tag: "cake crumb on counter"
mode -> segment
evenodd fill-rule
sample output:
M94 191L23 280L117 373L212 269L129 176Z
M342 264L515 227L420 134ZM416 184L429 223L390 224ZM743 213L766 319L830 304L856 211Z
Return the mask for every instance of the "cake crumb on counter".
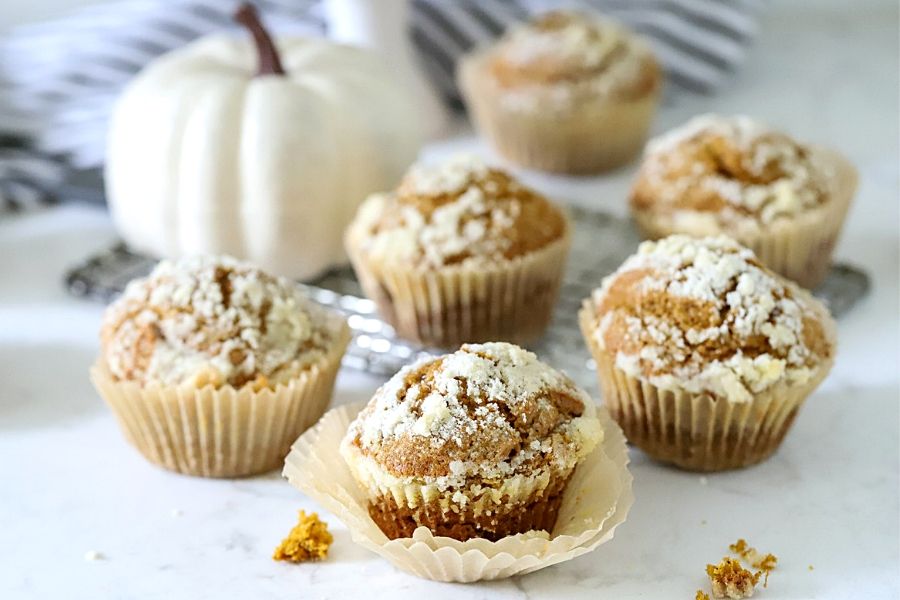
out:
M764 580L763 587L767 587L768 578L771 571L775 569L777 562L777 557L770 553L762 553L749 545L744 538L739 538L735 543L730 545L729 549L738 555L750 564L753 568L760 569L764 574Z
M698 589L695 596L695 600L710 600L710 599L709 595L704 592L703 591Z
M718 565L707 564L706 571L711 583L713 598L728 598L734 600L752 597L755 585L758 583L761 572L752 573L741 565L739 560L729 557L724 557Z
M328 550L333 540L333 536L328 532L327 524L319 520L317 513L306 514L302 509L299 513L298 523L275 550L273 556L273 560L294 562L295 563L321 560L327 557Z

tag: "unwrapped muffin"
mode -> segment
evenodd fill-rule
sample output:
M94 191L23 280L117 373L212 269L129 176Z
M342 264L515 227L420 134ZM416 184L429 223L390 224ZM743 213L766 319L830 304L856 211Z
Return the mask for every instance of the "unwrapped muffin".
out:
M745 466L764 460L780 445L806 397L817 387L831 369L835 352L835 325L826 308L804 290L764 268L751 251L724 237L694 239L686 236L672 236L656 242L646 242L584 303L579 319L586 342L595 359L605 404L630 441L657 459L690 469L711 471Z
M352 473L368 497L370 516L390 539L409 537L421 525L436 535L458 539L483 538L492 540L532 530L552 531L565 487L575 468L602 440L603 432L590 397L565 376L537 360L533 354L506 342L464 346L456 352L406 367L385 384L351 424L340 449Z
M547 171L582 174L597 173L626 163L639 153L658 104L662 79L658 64L648 46L634 34L618 25L599 17L567 12L552 12L511 30L494 46L471 54L462 60L459 73L460 86L475 124L506 158L523 166Z
M293 440L320 417L329 403L334 381L350 333L344 318L310 302L292 283L230 258L195 257L176 262L162 261L148 277L130 282L124 294L106 310L101 331L101 355L92 371L92 380L117 417L127 437L148 459L169 469L196 475L227 477L247 475L278 467Z
M366 295L375 301L381 314L403 337L446 348L462 343L496 340L522 342L532 341L544 331L551 317L570 244L569 224L561 209L505 172L489 167L475 157L461 156L435 166L413 166L395 192L376 194L364 201L346 235L346 249Z
M676 233L698 236L726 234L752 249L767 266L808 288L816 286L827 274L835 246L856 187L857 176L854 168L836 152L799 143L786 135L744 116L728 117L704 115L648 143L643 163L631 192L631 212L645 237L655 239Z

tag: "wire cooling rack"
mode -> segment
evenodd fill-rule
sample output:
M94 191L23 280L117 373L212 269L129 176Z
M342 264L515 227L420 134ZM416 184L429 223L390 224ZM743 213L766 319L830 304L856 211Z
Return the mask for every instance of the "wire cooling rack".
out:
M577 320L577 313L584 298L636 248L639 238L628 221L608 214L573 207L570 211L575 226L571 254L553 319L545 336L530 348L550 364L564 370L580 384L587 387L594 386L593 363L582 341ZM391 327L379 319L374 303L364 297L351 268L342 268L330 272L313 282L300 285L314 301L345 314L354 336L343 360L345 366L383 376L390 376L415 358L440 352L399 338ZM129 280L149 273L156 260L134 253L121 243L89 258L66 273L65 285L72 295L108 302L123 291ZM844 264L834 264L826 280L813 292L828 304L833 314L838 317L850 310L869 291L870 279L863 270Z

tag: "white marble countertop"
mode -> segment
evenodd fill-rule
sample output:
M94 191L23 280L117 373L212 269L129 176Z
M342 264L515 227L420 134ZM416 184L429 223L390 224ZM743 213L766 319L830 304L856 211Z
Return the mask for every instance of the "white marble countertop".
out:
M533 597L690 598L705 584L704 565L718 560L738 536L779 556L779 564L759 598L898 598L898 288L898 111L897 8L886 3L863 12L811 14L783 11L770 15L747 66L729 88L715 98L688 98L664 109L655 130L664 130L692 114L709 110L755 114L806 139L842 148L859 166L863 183L836 255L866 269L874 279L872 294L839 322L840 352L833 374L808 402L779 453L757 468L702 477L653 464L637 450L631 451L637 503L613 540L587 556L520 578L467 586L433 583L398 572L380 558L353 544L341 523L325 512L336 539L327 562L295 566L271 561L270 552L294 523L297 508L319 509L275 474L240 481L210 481L169 474L150 465L125 443L112 418L89 384L86 372L97 351L97 333L102 307L66 297L59 278L66 267L115 239L108 218L99 210L71 206L0 220L0 556L0 598L296 598L393 597L427 593L429 598L529 598ZM631 169L606 178L583 180L529 176L530 181L553 196L620 212ZM366 399L380 382L374 378L345 370L339 380L334 403ZM431 154L485 148L465 132L429 149ZM88 551L100 552L102 560L85 561Z

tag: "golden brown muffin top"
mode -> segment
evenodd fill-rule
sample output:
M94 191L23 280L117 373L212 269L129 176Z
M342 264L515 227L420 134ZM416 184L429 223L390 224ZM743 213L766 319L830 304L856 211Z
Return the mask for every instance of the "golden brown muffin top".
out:
M514 28L501 39L491 53L488 68L494 79L503 88L570 86L574 84L590 84L594 94L606 94L620 98L633 98L643 96L659 87L661 77L656 61L648 47L632 33L607 20L574 12L554 11L538 17L530 23Z
M642 165L631 193L632 208L660 213L694 213L711 217L725 227L747 221L765 224L784 218L790 218L824 203L829 199L831 173L828 168L812 150L789 137L747 117L724 117L716 115L703 115L649 142Z
M659 241L642 243L637 253L631 257L595 291L587 308L593 316L595 343L615 355L616 366L627 373L664 388L675 387L693 392L706 392L735 401L743 401L781 381L806 383L815 368L832 358L834 347L831 320L821 303L763 266L751 251L724 236L698 239L677 235Z
M595 447L602 435L598 419L585 413L590 398L566 376L537 360L534 354L508 343L465 344L457 352L417 363L402 370L383 386L351 425L345 440L393 476L423 479L443 479L444 484L457 487L474 476L494 483L517 473L529 474L543 468L566 470Z
M486 265L516 258L543 248L566 235L567 223L563 212L543 196L521 184L506 172L488 166L474 157L460 156L436 166L417 165L410 169L395 192L370 196L364 203L351 226L351 233L360 239L364 250L383 261L404 263L427 268Z
M108 307L104 315L101 333L102 356L112 375L117 379L171 385L190 383L199 387L206 385L240 387L251 383L258 389L286 381L322 358L338 337L343 319L308 301L295 285L283 278L271 276L252 266L228 257L194 257L176 261L161 261L149 276L132 281L122 296Z

